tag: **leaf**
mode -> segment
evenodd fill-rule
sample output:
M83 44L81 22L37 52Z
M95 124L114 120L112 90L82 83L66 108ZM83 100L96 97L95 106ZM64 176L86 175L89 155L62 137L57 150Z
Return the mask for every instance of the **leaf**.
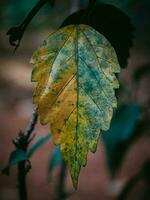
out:
M61 164L62 160L62 154L61 156L60 146L59 145L55 147L51 156L48 166L48 175L50 180L50 176L54 168L60 164Z
M115 113L112 120L110 128L106 133L102 135L106 148L106 152L108 164L110 170L113 176L117 169L120 165L129 142L133 136L135 128L139 119L141 112L141 111L140 107L134 104L130 104L128 105L123 105L118 108Z
M16 150L11 153L9 159L8 163L4 169L2 171L3 174L9 175L10 167L11 167L19 163L20 162L28 159L24 151L23 151L19 149L20 150Z
M15 166L13 165L19 164L17 163L25 160L28 160L36 151L40 149L40 147L44 144L50 139L51 135L48 133L47 135L39 138L33 145L29 150L27 153L26 153L20 149L13 151L10 155L8 163L2 171L3 174L8 175L9 175L10 171L10 167Z
M38 106L37 112L39 113L41 122L43 125L49 123L55 144L60 144L63 157L68 163L74 187L77 188L78 178L81 166L85 166L86 164L88 151L95 152L99 136L102 130L108 131L113 112L113 108L117 106L114 88L118 88L119 85L114 73L120 73L120 68L115 51L105 37L87 25L72 25L62 28L48 37L48 38L44 43L34 54L31 61L35 66L32 73L32 81L38 82L32 102Z
M27 153L27 156L30 157L37 151L39 150L41 146L45 144L50 138L51 136L49 132L48 134L44 136L39 138L33 145L29 150Z

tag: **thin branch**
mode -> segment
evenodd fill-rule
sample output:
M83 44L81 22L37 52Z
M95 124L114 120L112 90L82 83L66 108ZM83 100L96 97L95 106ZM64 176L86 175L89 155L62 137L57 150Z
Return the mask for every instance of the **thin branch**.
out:
M26 153L27 151L28 145L33 138L33 136L31 140L31 135L37 123L38 117L38 115L35 109L32 114L31 120L30 120L28 125L25 131L24 132L20 131L18 136L13 142L17 150L21 150L20 149ZM18 163L18 181L19 195L19 199L22 200L27 200L27 196L26 181L26 176L27 172L31 169L31 164L29 160L24 160Z
M37 3L28 14L27 16L21 24L17 26L13 27L8 30L7 34L9 37L9 41L10 45L14 46L15 47L14 52L16 51L20 44L22 38L27 27L33 18L38 12L49 0L39 0ZM54 3L54 1L50 1L52 6L52 3Z
M31 120L30 120L28 125L25 131L24 132L20 130L19 133L18 137L17 138L13 140L13 142L16 147L16 148L21 149L24 151L26 151L27 147L31 140L30 138L33 131L37 122L38 116L37 112L36 111L35 109L32 114Z
M38 119L38 115L36 110L34 110L32 114L32 117L25 132L24 131L25 136L26 134L27 140L31 137L30 136L34 129Z
M22 200L27 200L28 198L27 190L26 179L26 169L25 171L26 167L26 161L21 161L23 162L19 162L18 165L18 187L19 191L18 189L19 195L19 199Z

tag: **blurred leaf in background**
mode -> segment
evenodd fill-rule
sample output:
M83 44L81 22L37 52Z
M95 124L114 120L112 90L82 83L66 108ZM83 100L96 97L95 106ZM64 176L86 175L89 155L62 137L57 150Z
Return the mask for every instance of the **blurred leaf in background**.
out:
M41 137L36 140L36 141L28 151L27 154L28 157L30 157L37 151L49 140L50 140L51 136L49 132L46 136Z
M36 141L31 147L28 151L27 153L24 151L20 149L18 149L14 151L11 153L7 164L2 171L3 174L8 175L9 175L10 171L10 167L11 167L18 164L18 163L22 161L26 161L29 160L30 157L36 152L49 140L50 140L51 136L49 132L47 135L40 137L36 140Z
M103 134L102 135L105 145L106 150L106 154L107 158L108 166L112 175L113 176L121 163L122 160L125 152L127 148L128 142L132 136L136 127L137 123L139 119L140 113L140 107L134 104L130 104L128 105L123 105L119 107L113 117L110 128L108 131Z
M6 0L4 4L3 2L3 9L1 8L2 9L3 23L2 25L17 24L21 22L32 7L36 4L37 0L30 0L30 4L29 1L23 0L17 1L19 0L8 0L7 2Z
M52 180L51 179L51 176L52 172L54 169L56 167L60 165L61 165L61 164L63 160L62 155L60 149L60 145L59 145L55 146L55 147L53 151L51 157L50 155L50 159L48 165L48 181Z
M23 150L19 149L18 149L14 151L13 151L10 155L8 163L4 169L2 171L3 174L8 175L9 175L10 171L10 167L11 167L19 163L19 162L27 160L28 158L26 154Z
M60 1L62 0L53 1L55 0L49 0L49 2L45 4L46 5L42 8L40 10L36 15L36 16L32 21L30 27L31 28L37 29L54 28L58 28L59 25L66 16L70 13L70 9L72 9L72 1L70 0ZM17 25L20 24L27 15L36 4L39 0L31 0L29 1L23 0L17 1L19 0L10 0L6 1L2 0L0 8L1 14L0 12L1 25L1 29L2 27L6 28L13 25Z

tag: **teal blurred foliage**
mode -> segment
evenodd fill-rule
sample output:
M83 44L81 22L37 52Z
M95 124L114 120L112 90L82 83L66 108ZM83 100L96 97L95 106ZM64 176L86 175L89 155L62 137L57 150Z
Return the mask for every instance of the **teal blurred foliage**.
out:
M10 173L10 168L15 165L22 161L24 161L28 159L27 156L23 150L19 149L16 150L12 152L11 152L8 163L7 164L3 170L2 169L2 174L9 175Z
M27 152L24 151L20 149L14 150L16 151L11 152L8 162L4 168L3 170L2 168L2 174L9 175L10 171L10 168L13 166L18 164L19 162L24 161L28 161L31 156L35 153L49 140L50 140L51 136L49 132L47 135L43 136L38 138L35 142L30 148Z
M27 152L27 157L30 157L44 145L47 141L51 139L51 136L49 132L48 134L42 137L39 137L36 141Z
M2 18L1 23L2 21L1 26L4 27L8 27L13 25L17 25L21 23L29 12L36 4L39 1L37 0L29 0L31 1L23 0L19 0L21 1L15 0L10 0L3 2L1 5L0 12L1 10L1 15L0 17ZM37 14L38 17L32 20L30 27L31 28L36 28L40 29L44 28L48 25L48 21L53 21L48 19L53 15L53 10L50 5L51 4L46 4Z
M51 8L50 3L46 4L40 11L35 18L31 23L30 28L35 28L39 29L52 27L54 28L58 28L61 23L66 16L70 14L70 11L73 0L67 0L63 1L57 0L53 8ZM10 27L13 25L17 25L21 23L25 17L33 7L38 1L39 0L32 0L28 1L24 0L17 1L19 0L8 0L6 1L2 0L1 3L0 8L0 12L1 28L6 27ZM143 9L147 10L150 4L149 0L138 1L140 0L125 0L121 1L117 0L97 0L97 3L111 4L123 10L130 15L130 17L134 18L135 23L139 23L142 24L139 20L146 14L142 13L135 13L135 9L138 12L140 6L140 12L144 12ZM83 8L87 6L88 2L88 0L80 0L79 3L79 7ZM147 20L144 20L144 24Z
M31 1L23 0L12 0L4 1L4 0L1 2L0 11L1 14L0 14L3 19L2 21L1 19L1 26L11 26L12 24L16 24L15 25L20 23L31 9L37 2L37 0L29 0ZM47 4L40 12L40 14L43 14L37 19L39 20L32 21L32 25L35 27L40 26L38 25L43 26L43 23L41 23L45 20L47 22L48 22L46 19L47 17L51 17L54 13L55 15L55 6L54 9L51 9L49 5ZM97 0L97 2L102 3L109 3L114 5L118 7L124 7L131 4L135 2L137 0L126 0L122 1L114 0ZM61 10L64 10L64 4L62 1L62 5L59 6L59 8L57 4L57 15L60 14ZM87 5L88 1L89 0L80 0L80 5ZM52 21L53 20L48 20L51 21Z
M130 139L133 135L138 122L141 111L140 107L134 104L130 104L126 105L121 105L116 111L113 117L110 128L108 131L102 134L102 138L103 138L106 150L106 155L108 166L110 170L112 176L116 174L115 173L120 165L128 146Z
M48 181L52 180L51 179L51 175L54 168L60 165L61 165L61 164L63 161L62 155L60 150L60 146L58 145L56 146L55 147L53 151L51 157L50 155L50 159L48 165Z
M3 24L1 24L5 26L9 25L16 24L20 23L21 19L22 21L30 9L34 6L37 1L38 0L30 0L30 4L28 1L24 0L19 0L21 1L15 0L9 0L4 3L3 4L1 8L1 10L3 17Z

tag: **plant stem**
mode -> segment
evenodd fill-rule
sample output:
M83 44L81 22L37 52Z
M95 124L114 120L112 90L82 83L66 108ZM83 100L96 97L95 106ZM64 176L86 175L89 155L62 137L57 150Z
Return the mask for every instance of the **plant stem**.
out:
M25 134L27 138L27 141L30 137L30 136L34 129L38 119L38 115L36 111L37 110L33 111L32 116L32 117L25 132Z
M26 172L25 167L26 169L25 165L26 167L26 161L21 161L23 162L18 163L18 177L19 191L18 189L19 193L19 199L22 200L27 200L27 196L26 181Z
M24 21L22 22L21 26L23 26L23 30L24 32L26 28L33 18L37 13L48 1L49 0L41 0L38 2L37 3L28 14Z
M31 139L31 135L34 129L37 122L38 116L36 110L32 113L32 117L28 125L26 130L24 132L20 131L18 136L13 142L17 150L21 150L20 149L26 153L28 146L28 145L33 138L33 136ZM19 188L18 186L19 194L19 199L22 200L27 200L27 196L26 181L26 175L29 170L30 170L31 166L29 160L25 160L18 163L18 182Z
M37 3L28 14L27 16L21 24L15 27L10 28L7 33L8 36L9 34L9 41L10 45L15 46L14 52L15 54L15 52L19 46L22 38L27 27L33 18L38 12L49 0L39 0ZM51 3L52 5L52 2Z

